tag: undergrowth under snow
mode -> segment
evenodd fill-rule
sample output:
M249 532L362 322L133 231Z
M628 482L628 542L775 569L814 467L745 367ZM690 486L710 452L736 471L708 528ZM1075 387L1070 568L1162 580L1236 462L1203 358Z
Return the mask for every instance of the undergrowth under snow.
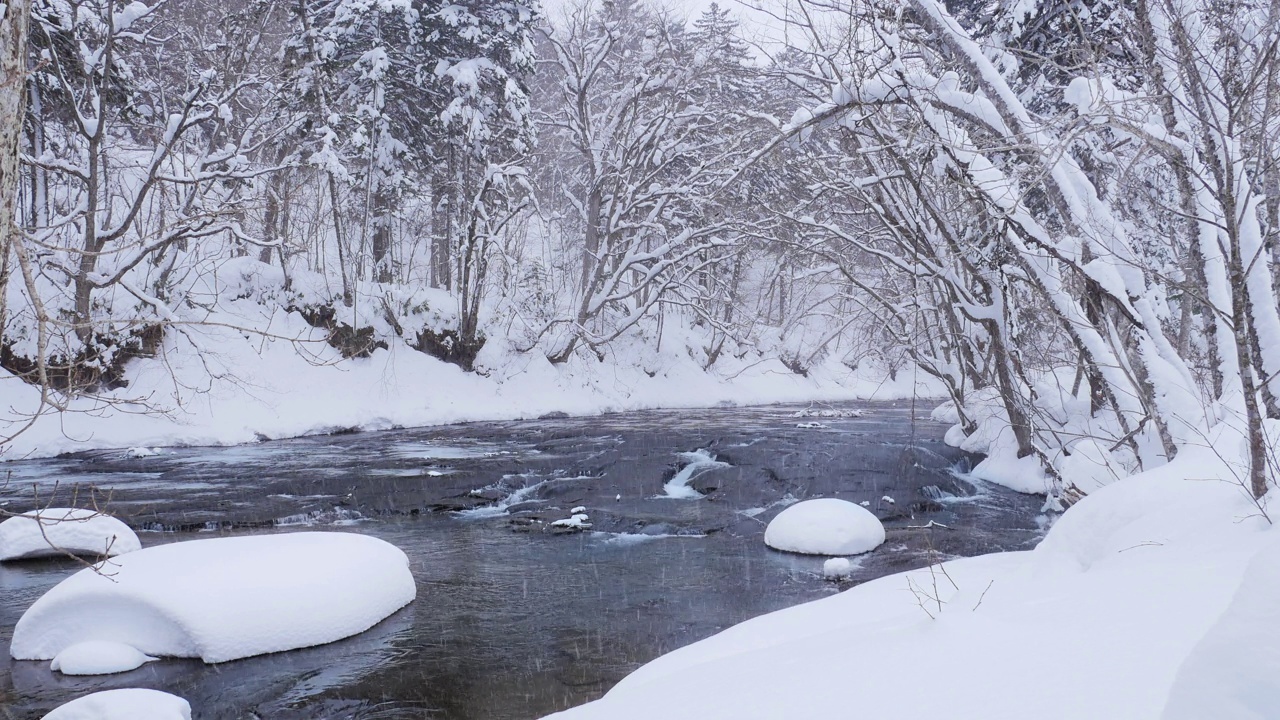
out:
M611 344L602 362L584 352L557 366L537 351L527 351L496 326L476 361L478 372L470 373L416 350L387 323L381 297L370 291L338 319L372 330L388 345L367 357L346 359L325 341L326 333L282 306L334 301L319 276L297 275L288 297L281 297L279 270L244 258L224 263L206 291L210 300L169 330L156 357L131 360L124 371L128 386L71 401L70 412L45 414L3 447L6 460L97 448L235 444L349 429L380 429L470 421L530 418L549 413L584 415L640 409L866 399L885 400L942 394L924 373L901 371L891 381L886 370L868 361L853 370L832 353L801 377L769 354L748 351L739 358L727 354L708 370L694 357L702 339L696 330L673 320L664 324L661 339L628 335ZM386 301L401 310L402 334L451 322L448 310L457 301L440 291L421 290L415 295ZM37 389L0 370L0 436L24 428L40 401Z

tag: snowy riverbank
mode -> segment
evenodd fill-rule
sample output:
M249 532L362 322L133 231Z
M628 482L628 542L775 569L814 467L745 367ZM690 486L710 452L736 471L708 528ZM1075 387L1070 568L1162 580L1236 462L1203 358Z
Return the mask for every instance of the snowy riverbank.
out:
M996 554L948 562L943 567L884 577L835 596L757 618L656 660L631 675L599 701L555 716L559 720L732 717L737 718L844 718L853 710L865 717L982 719L1011 718L1144 720L1271 718L1280 700L1280 662L1275 599L1280 590L1280 538L1216 451L1190 448L1169 465L1098 490L1065 513L1034 551Z
M129 386L72 402L69 413L47 412L5 445L4 459L18 459L100 448L187 445L224 445L353 429L368 430L486 420L532 418L551 413L588 415L629 410L864 399L887 400L911 397L913 379L919 379L918 395L936 397L940 392L923 373L900 372L895 380L869 362L856 372L834 360L811 367L806 378L791 371L776 359L725 357L707 372L675 343L663 354L641 346L616 348L603 362L578 356L561 365L551 365L539 353L521 353L497 340L486 346L477 362L481 373L468 373L397 342L364 358L345 359L296 313L280 311L252 320L256 334L240 330L260 307L253 306L210 323L169 334L158 357L132 361L125 371ZM5 416L0 432L9 436L23 427L40 402L36 389L5 373L0 380L0 404Z

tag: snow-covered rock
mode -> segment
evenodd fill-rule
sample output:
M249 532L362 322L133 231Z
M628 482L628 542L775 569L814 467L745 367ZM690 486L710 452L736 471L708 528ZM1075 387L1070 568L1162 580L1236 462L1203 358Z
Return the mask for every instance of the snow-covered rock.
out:
M137 535L120 520L89 509L59 508L46 508L7 519L0 523L0 561L5 561L72 554L96 556L115 556L139 550L141 545Z
M960 413L954 401L947 401L935 408L930 415L930 419L935 422L951 424L956 424L960 422Z
M590 529L592 525L589 521L589 515L582 513L577 513L568 518L560 519L550 523L551 527L577 530Z
M67 675L98 675L125 672L135 669L157 658L142 653L130 645L115 642L98 640L84 642L69 646L58 653L51 662L51 669Z
M44 716L44 720L191 720L191 708L187 701L179 697L156 690L127 688L98 692L78 698L60 706Z
M149 548L114 560L105 575L87 568L56 585L26 611L14 629L10 652L15 659L51 659L73 645L99 639L124 644L150 656L197 657L211 663L323 644L363 632L414 599L417 590L403 551L379 539L356 534L309 532L188 541Z
M778 550L817 555L855 555L871 551L885 541L885 529L877 517L865 508L851 502L833 498L820 498L797 503L782 511L767 526L764 539L767 545Z
M852 574L856 566L847 558L840 557L838 558L831 558L825 561L823 567L823 577L830 579L836 579L845 578Z

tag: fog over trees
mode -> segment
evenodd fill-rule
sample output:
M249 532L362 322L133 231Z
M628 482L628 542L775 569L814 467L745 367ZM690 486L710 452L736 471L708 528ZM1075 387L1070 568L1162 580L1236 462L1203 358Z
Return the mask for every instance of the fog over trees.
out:
M212 322L271 337L274 312L298 312L351 358L396 341L478 373L482 348L497 341L557 364L583 358L622 363L635 347L688 355L709 371L728 358L778 357L798 375L823 361L929 375L946 387L965 434L1055 477L1084 440L1101 461L1129 472L1162 464L1224 422L1247 432L1249 464L1240 472L1258 497L1277 463L1266 420L1280 420L1280 316L1275 289L1280 256L1280 4L1258 0L1037 0L799 0L765 7L788 41L755 44L733 6L715 5L688 21L643 0L576 2L545 15L535 0L24 0L6 4L0 60L13 89L0 105L3 338L0 366L39 388L44 409L118 387L131 358L204 353L199 325ZM1059 481L1050 502L1074 491Z

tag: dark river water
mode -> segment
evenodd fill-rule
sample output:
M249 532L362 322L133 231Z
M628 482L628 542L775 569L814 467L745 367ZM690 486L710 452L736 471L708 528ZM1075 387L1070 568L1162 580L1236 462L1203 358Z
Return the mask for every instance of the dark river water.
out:
M647 660L757 615L821 597L866 580L951 557L1031 547L1039 540L1038 501L967 477L970 458L940 442L945 426L926 420L930 405L921 405L914 420L908 404L862 404L863 417L795 417L806 406L641 412L579 419L544 419L307 438L228 448L174 448L148 458L113 450L6 464L11 478L0 492L5 509L21 512L41 503L88 505L92 499L139 531L144 546L219 535L320 530L360 532L383 538L407 552L419 587L416 602L362 635L330 645L213 665L191 660L164 660L118 675L74 679L52 672L46 663L8 660L11 629L28 605L80 566L62 560L0 565L0 718L36 718L65 701L94 690L127 687L159 688L190 700L196 718L434 718L495 720L534 718L597 698ZM838 585L821 577L822 558L779 554L761 541L767 521L792 502L820 495L867 503L888 527L888 542L863 558L851 580ZM550 527L583 506L593 527L580 533ZM671 499L664 486L689 477L700 498ZM681 474L698 452L723 464Z

